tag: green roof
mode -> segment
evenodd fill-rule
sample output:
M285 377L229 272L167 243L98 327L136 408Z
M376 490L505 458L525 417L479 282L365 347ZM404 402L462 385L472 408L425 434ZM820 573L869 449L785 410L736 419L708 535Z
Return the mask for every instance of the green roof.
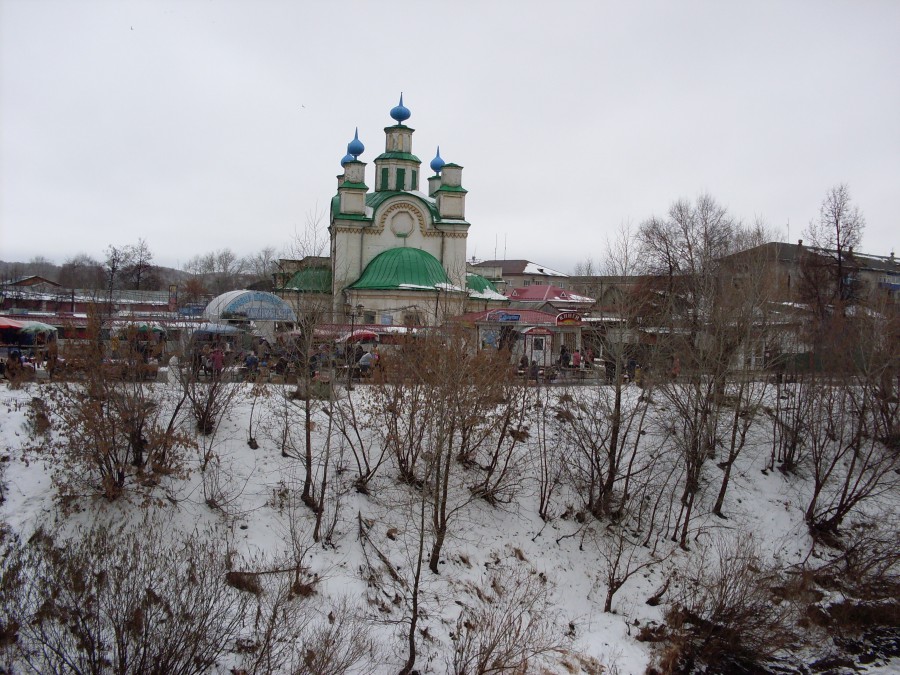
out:
M466 284L468 289L477 292L483 292L487 290L498 292L494 284L486 278L480 275L473 273L467 273Z
M372 219L366 216L358 214L344 214L340 212L340 194L336 194L332 199L332 218L334 219L341 218L339 219L351 220L366 221L371 222ZM368 203L368 196L372 193L367 193L366 200Z
M383 160L405 160L421 164L421 160L416 156L412 154L399 151L389 151L383 153L374 159L376 162Z
M447 285L451 283L440 262L431 254L416 248L401 247L385 251L374 258L366 267L360 278L348 288L356 290L393 290L397 289L412 290L433 290L440 285Z
M328 267L307 267L296 272L290 280L285 285L283 290L291 290L300 292L315 293L331 293L332 278L331 269Z

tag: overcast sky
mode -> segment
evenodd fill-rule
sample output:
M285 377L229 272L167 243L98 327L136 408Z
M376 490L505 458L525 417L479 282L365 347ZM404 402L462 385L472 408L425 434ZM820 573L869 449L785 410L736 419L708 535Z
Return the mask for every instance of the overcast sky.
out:
M318 215L324 229L342 158L356 126L366 147L367 185L375 185L372 161L384 148L384 128L401 91L412 115L414 151L426 167L439 143L444 159L464 166L463 185L467 188L468 256L526 258L567 273L587 257L601 259L607 238L621 225L664 214L672 201L708 192L745 222L762 218L786 240L798 240L830 186L845 182L867 220L862 249L886 256L900 241L900 1L636 2L565 1L333 2L186 0L0 0L0 259L10 261L44 255L58 263L79 252L102 258L104 247L148 241L160 265L180 266L195 254L228 247L243 256L270 245L282 249Z

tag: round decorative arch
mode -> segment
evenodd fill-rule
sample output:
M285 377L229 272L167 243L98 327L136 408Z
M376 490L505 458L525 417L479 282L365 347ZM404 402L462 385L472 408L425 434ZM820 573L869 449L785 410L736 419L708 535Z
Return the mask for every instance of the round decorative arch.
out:
M404 238L410 235L417 224L423 235L426 231L426 225L423 213L416 205L410 202L400 201L392 204L381 212L378 225L380 229L387 227L398 237Z

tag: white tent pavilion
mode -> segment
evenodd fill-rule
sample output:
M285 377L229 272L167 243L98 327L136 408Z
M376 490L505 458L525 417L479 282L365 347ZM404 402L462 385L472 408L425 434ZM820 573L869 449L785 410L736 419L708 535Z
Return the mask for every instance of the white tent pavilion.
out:
M203 320L216 324L243 324L252 323L265 335L269 337L274 335L276 322L296 322L296 314L286 302L274 294L260 291L238 290L227 292L216 297L208 304L203 313Z

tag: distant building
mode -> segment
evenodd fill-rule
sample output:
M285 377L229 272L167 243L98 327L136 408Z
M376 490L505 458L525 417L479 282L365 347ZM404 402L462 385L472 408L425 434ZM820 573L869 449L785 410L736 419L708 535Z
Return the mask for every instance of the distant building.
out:
M170 311L168 291L131 291L115 290L110 294L107 290L67 288L51 280L38 276L29 276L0 285L0 311L14 315L26 314L45 315L84 313L92 307L99 305L106 306L108 312L122 316L165 314Z
M806 246L799 240L797 244L771 242L730 255L722 260L732 283L739 284L742 277L757 271L760 264L765 264L772 276L778 300L796 302L803 302L804 265L822 267L836 265L837 252ZM857 253L851 247L841 258L846 285L856 297L883 298L896 302L900 301L900 266L892 251L889 256L881 256L865 253Z
M569 288L567 275L540 264L525 260L488 260L469 264L469 269L492 281L501 291L505 292L512 288L523 288L533 285L552 285L565 289Z

